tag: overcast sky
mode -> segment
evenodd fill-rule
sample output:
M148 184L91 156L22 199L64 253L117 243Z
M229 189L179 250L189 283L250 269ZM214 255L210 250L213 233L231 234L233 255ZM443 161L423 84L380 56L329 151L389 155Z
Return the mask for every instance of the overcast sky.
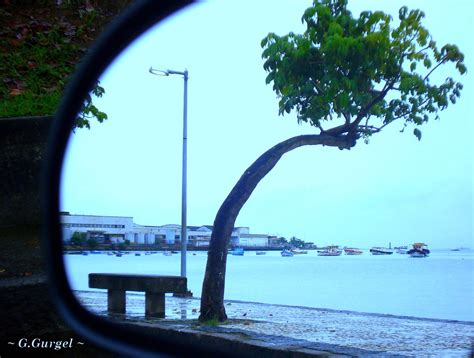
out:
M115 61L100 79L107 93L95 103L110 116L104 124L93 125L91 130L78 130L71 141L64 170L61 209L77 214L133 216L136 223L150 225L179 224L181 216L181 171L183 80L180 76L160 77L149 74L148 67L189 71L188 134L188 225L212 224L219 206L247 167L268 148L294 135L317 133L312 126L297 124L295 113L278 117L278 101L270 85L265 85L266 74L262 66L260 40L271 31L283 36L290 31L302 33L301 15L312 1L274 1L227 1L200 3L157 25L138 40ZM473 81L474 65L472 1L425 1L357 1L350 2L350 9L356 17L362 10L384 10L397 19L398 9L405 4L426 12L424 23L438 44L456 43L465 55L468 73L460 79L465 88L457 104L440 113L440 121L433 120L421 127L423 137L420 143L412 133L413 127L400 134L402 123L393 123L371 139L368 145L361 142L349 152L334 148L304 147L287 154L256 189L239 215L236 225L250 227L251 232L298 238L321 245L332 244L363 247L411 244L422 240L432 248L450 248L473 245L473 123ZM452 66L440 71L440 76L456 75Z

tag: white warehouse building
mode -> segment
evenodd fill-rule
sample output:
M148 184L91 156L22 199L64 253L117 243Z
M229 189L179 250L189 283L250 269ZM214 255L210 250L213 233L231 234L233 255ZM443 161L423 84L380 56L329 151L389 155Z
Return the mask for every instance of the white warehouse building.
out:
M171 224L159 226L147 226L135 224L132 217L87 215L73 215L64 211L61 215L61 222L64 242L70 242L75 232L86 234L87 239L93 238L100 243L120 243L126 240L134 244L158 244L173 245L181 241L181 225ZM265 247L270 246L270 241L273 237L268 235L256 234L250 234L248 227L234 227L231 237L231 246L256 247ZM187 226L188 246L195 247L208 247L213 227L208 225L201 226Z

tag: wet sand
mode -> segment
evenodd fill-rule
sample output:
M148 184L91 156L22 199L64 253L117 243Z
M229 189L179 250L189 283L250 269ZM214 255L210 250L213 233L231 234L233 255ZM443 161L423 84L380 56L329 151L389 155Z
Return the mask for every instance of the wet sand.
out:
M471 357L474 351L474 322L468 322L375 314L312 308L233 301L226 301L226 309L229 319L227 323L218 326L231 330L244 331L257 336L266 335L282 337L309 342L321 343L386 353L390 355L397 355L423 357ZM184 324L188 323L195 326L199 313L199 298L178 298L166 296L166 321L175 321ZM163 322L163 320L143 318L144 296L130 293L127 297L127 314L122 318L150 324ZM79 291L78 295L82 303L89 309L100 315L106 315L106 295L101 293Z

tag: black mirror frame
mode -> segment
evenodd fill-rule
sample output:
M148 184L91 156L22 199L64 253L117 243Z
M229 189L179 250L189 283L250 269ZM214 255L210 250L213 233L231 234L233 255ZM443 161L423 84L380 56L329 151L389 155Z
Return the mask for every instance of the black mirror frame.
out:
M42 243L52 299L66 324L87 340L105 348L123 354L142 357L164 355L195 355L201 353L206 353L206 349L192 341L184 342L175 337L167 337L131 329L119 324L115 324L110 321L93 314L81 306L71 291L65 271L62 255L62 233L60 221L60 191L61 169L68 141L77 114L80 110L85 97L93 87L96 81L111 62L136 38L157 23L192 3L192 0L145 0L135 2L118 17L99 37L88 52L67 87L51 126L40 186L42 217Z

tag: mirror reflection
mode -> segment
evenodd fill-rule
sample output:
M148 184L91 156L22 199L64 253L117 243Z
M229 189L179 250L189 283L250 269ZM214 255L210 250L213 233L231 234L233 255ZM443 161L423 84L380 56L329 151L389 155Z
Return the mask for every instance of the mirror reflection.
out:
M298 119L296 111L279 116L278 98L263 66L261 40L271 32L281 36L307 30L301 18L311 1L256 2L212 2L196 4L151 29L127 48L98 80L105 93L100 97L92 95L93 105L108 115L103 124L91 119L90 129L78 128L72 133L64 163L61 188L61 219L64 236L64 260L70 284L80 302L95 314L147 321L164 320L198 319L209 242L219 207L247 168L265 151L288 138L304 134L319 134L318 128ZM324 313L340 323L337 312L324 309L358 312L448 320L474 321L473 307L472 186L472 153L467 135L472 127L467 100L473 90L466 85L458 102L439 113L440 121L432 119L420 129L424 132L421 141L411 134L417 126L410 123L403 132L405 122L394 122L348 151L329 146L303 146L286 154L260 182L241 211L231 232L225 286L225 308L232 327L272 333L281 320L288 324L279 331L290 337L335 343L335 334L317 334ZM467 67L472 61L472 47L462 32L455 29L466 12L455 6L449 8L419 1L409 2L410 9L422 9L426 14L423 24L439 44L454 43L465 53ZM161 293L145 291L146 282L106 274L185 276L188 282L152 282L167 287L164 302ZM383 10L397 22L402 1L376 3L364 1L347 5L355 18L364 10ZM461 77L451 65L433 75L433 83L450 76L467 85L471 75ZM414 243L425 243L430 255L417 261L407 253ZM116 292L119 285L128 285L125 317L120 314L126 296ZM376 349L348 339L346 345ZM328 127L345 124L342 118L334 118ZM304 320L297 307L309 307ZM182 237L188 239L183 256ZM89 281L89 274L104 274ZM401 347L392 347L394 352L404 352ZM183 186L183 167L187 171ZM183 133L184 117L187 131Z

